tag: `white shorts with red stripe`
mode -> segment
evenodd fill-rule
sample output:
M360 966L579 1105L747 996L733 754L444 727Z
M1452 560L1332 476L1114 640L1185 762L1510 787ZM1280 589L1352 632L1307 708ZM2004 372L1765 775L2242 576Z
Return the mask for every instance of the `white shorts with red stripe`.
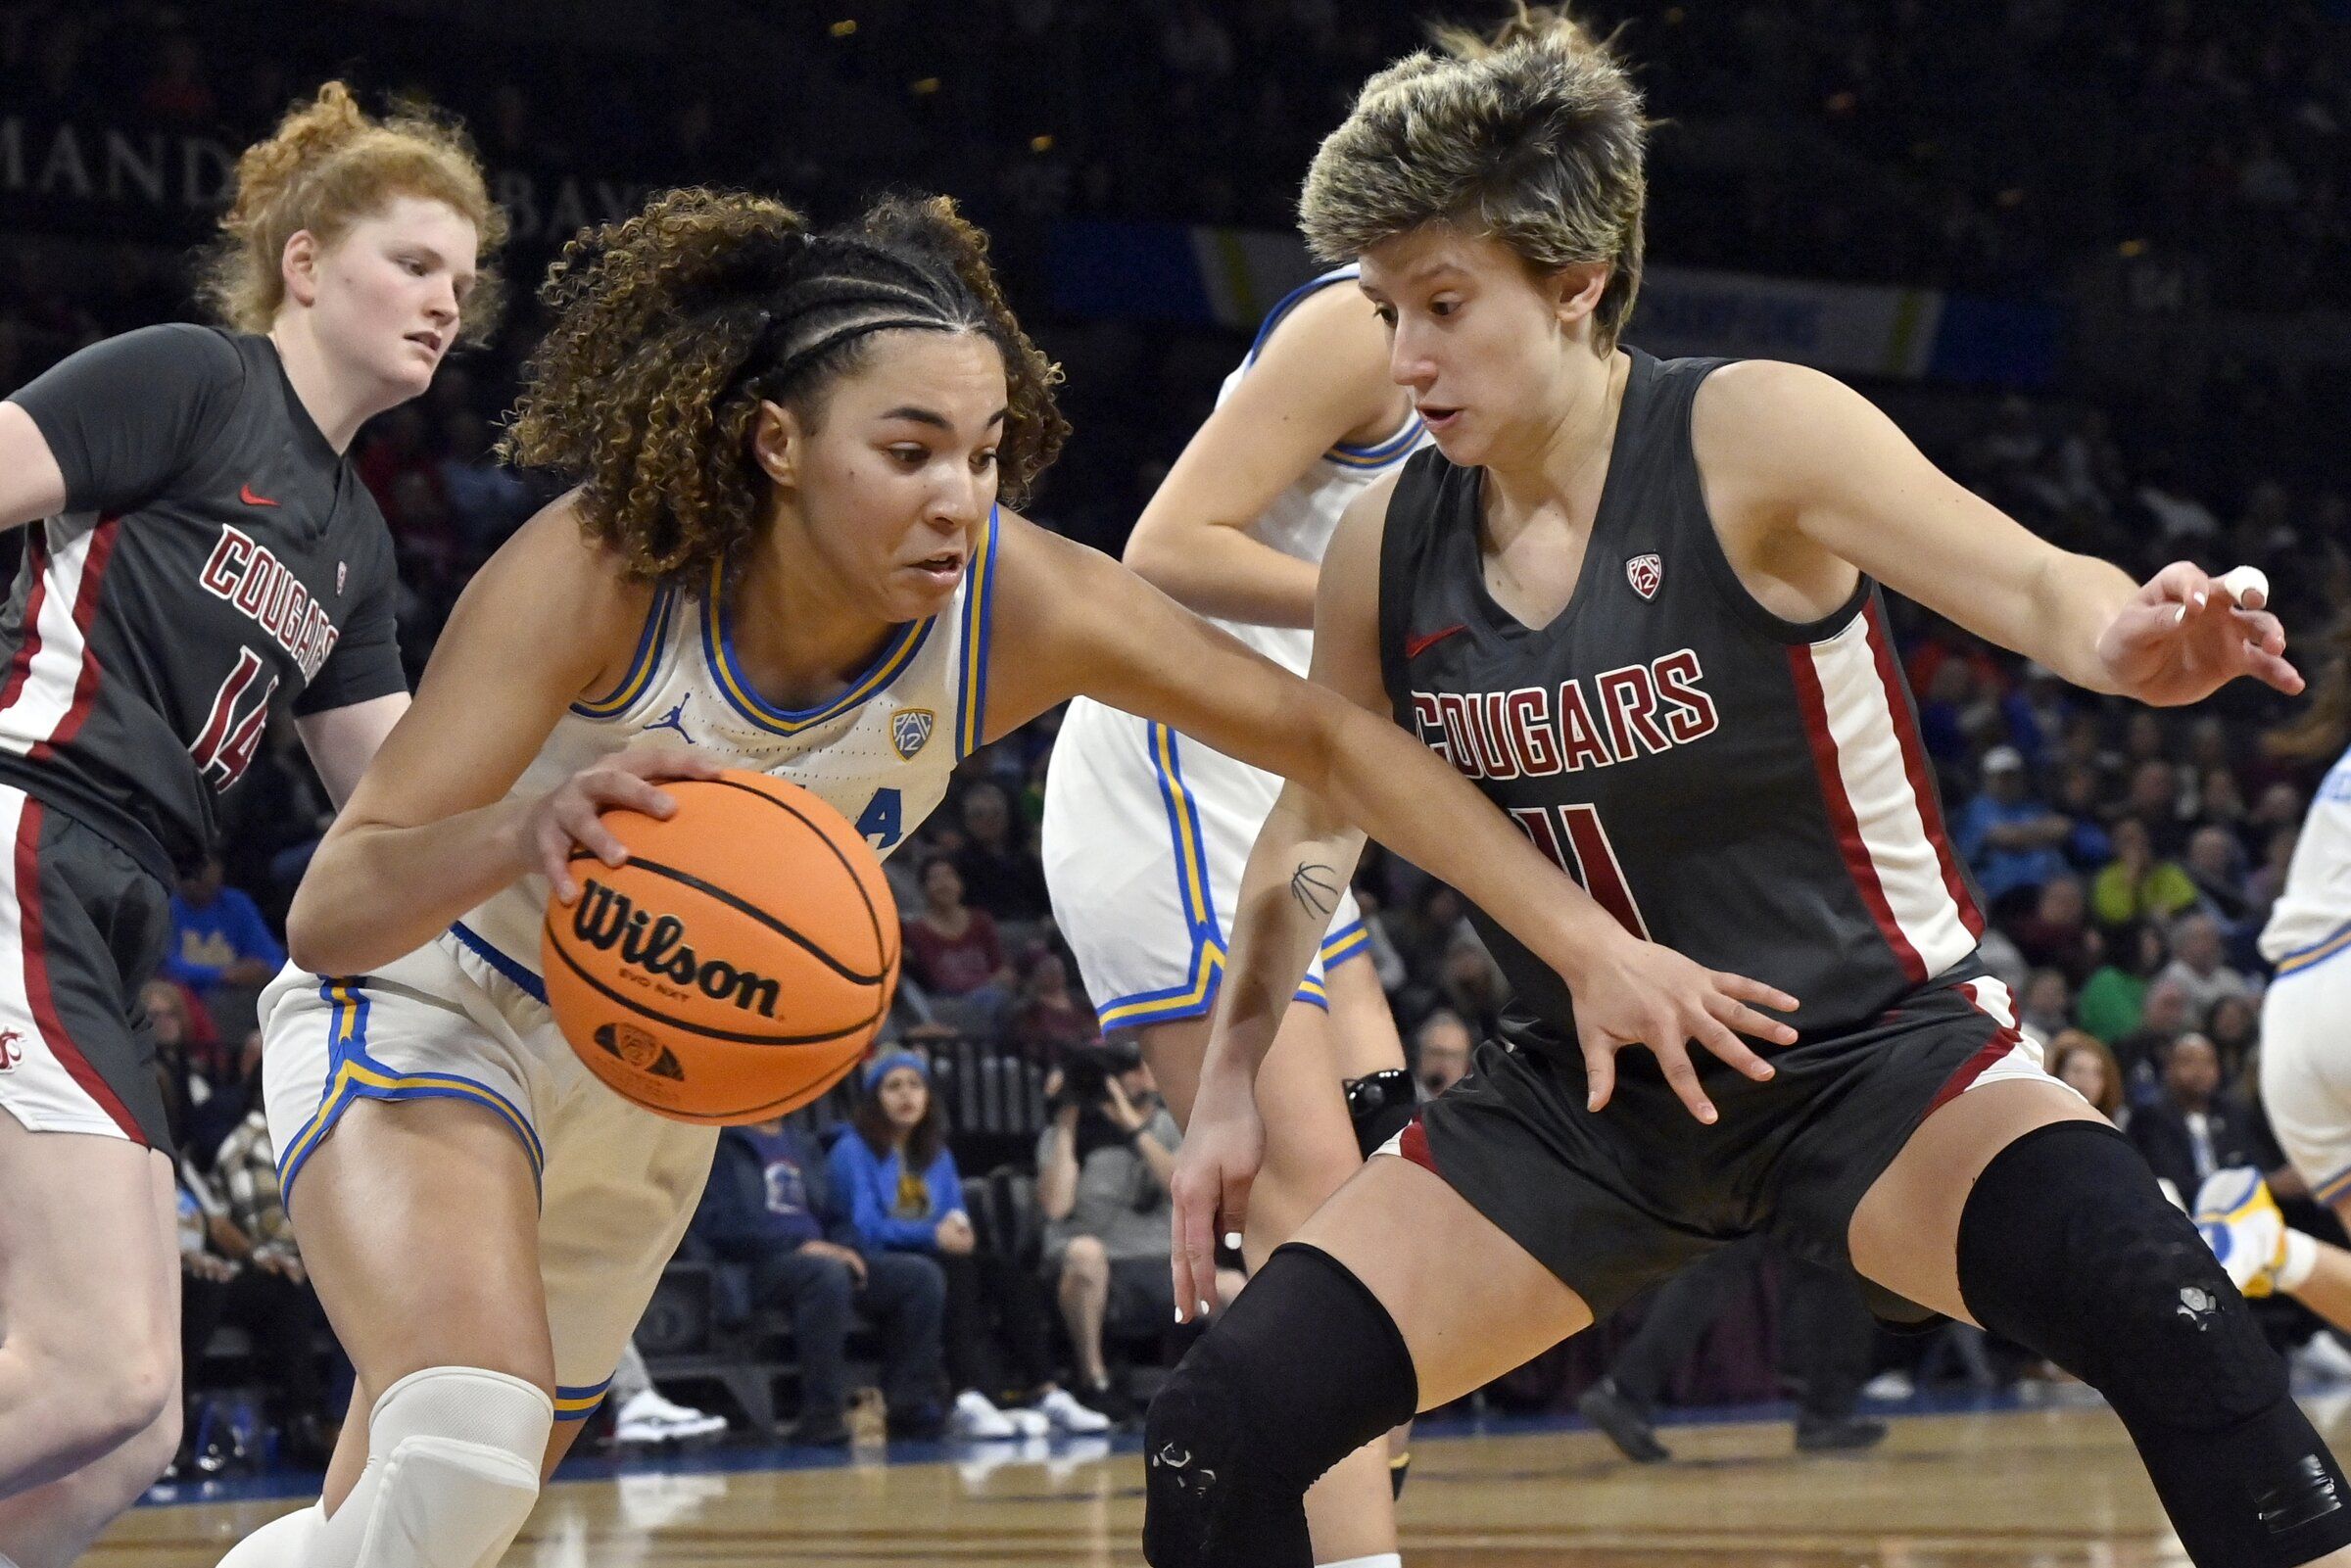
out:
M172 1150L155 1067L155 1047L139 992L160 967L170 927L169 892L129 854L93 829L12 786L0 790L0 1106L27 1130L112 1137Z

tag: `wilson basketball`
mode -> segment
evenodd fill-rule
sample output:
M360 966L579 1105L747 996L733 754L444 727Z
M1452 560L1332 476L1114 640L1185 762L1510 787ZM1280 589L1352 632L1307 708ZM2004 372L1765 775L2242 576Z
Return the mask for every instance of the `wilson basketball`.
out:
M901 956L895 905L877 857L846 820L813 793L772 776L733 770L716 780L664 782L679 807L668 821L617 809L601 819L631 855L617 870L581 849L570 860L582 896L569 908L551 898L543 930L542 960L549 1003L566 1038L594 1073L622 1096L661 1116L696 1123L742 1123L787 1114L825 1093L863 1057L889 1005Z

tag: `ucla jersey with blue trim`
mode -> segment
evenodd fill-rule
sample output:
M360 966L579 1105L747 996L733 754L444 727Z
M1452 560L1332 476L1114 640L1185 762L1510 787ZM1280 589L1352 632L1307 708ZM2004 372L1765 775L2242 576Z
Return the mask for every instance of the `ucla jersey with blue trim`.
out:
M1312 468L1293 482L1244 530L1250 537L1294 558L1319 564L1342 514L1359 495L1391 473L1431 439L1417 411L1410 411L1401 425L1383 439L1365 446L1337 445L1326 451ZM1351 264L1323 274L1286 295L1267 316L1245 359L1228 374L1219 394L1219 407L1233 395L1278 325L1300 304L1321 289L1354 282L1360 270ZM1309 672L1312 648L1312 630L1218 620L1216 624L1300 676Z
M868 668L837 697L806 710L781 710L761 698L736 661L721 562L703 584L658 589L627 674L610 691L570 705L511 793L542 795L596 760L643 742L692 743L729 766L769 773L807 788L838 809L884 858L943 799L955 765L979 745L985 729L984 686L999 522L992 510L962 586L940 614L897 628ZM546 878L532 874L497 893L452 928L458 940L526 988L537 990L541 927L550 889Z
M2281 977L2315 967L2351 949L2351 751L2332 766L2315 792L2290 860L2287 878L2260 940L2260 949Z

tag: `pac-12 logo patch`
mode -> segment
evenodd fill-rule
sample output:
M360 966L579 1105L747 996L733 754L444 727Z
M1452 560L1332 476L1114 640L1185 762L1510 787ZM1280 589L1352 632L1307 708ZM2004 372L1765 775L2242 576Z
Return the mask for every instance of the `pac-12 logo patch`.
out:
M15 1029L0 1030L0 1071L11 1071L23 1060L22 1033Z
M1653 599L1660 587L1662 579L1661 557L1656 552L1648 552L1626 559L1625 568L1630 587L1645 600Z
M911 708L899 711L892 717L890 736L894 747L903 760L910 760L924 747L934 731L936 717L932 710Z

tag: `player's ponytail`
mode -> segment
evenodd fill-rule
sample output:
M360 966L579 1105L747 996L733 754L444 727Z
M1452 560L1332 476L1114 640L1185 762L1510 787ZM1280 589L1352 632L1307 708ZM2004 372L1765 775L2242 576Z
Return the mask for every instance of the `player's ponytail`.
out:
M219 235L199 263L198 291L205 304L225 323L242 331L266 332L285 301L281 260L288 240L307 229L324 247L403 194L445 203L475 225L479 255L494 254L508 231L504 213L491 200L478 159L459 122L420 103L403 103L381 120L365 115L346 83L326 82L312 100L293 106L270 136L245 150L236 164L233 202L218 221ZM501 292L495 272L485 266L462 307L461 337L479 343L497 321Z
M1050 394L1058 375L1013 320L985 261L985 240L943 199L886 198L852 224L816 234L783 203L744 193L690 189L659 194L636 216L584 233L563 250L541 292L554 323L526 369L526 388L502 451L513 462L554 470L578 486L577 508L585 533L616 553L643 580L695 576L753 539L763 520L769 485L750 443L762 402L795 406L815 425L828 388L858 365L877 331L903 329L983 333L1001 350L1011 392L1000 459L1002 497L1017 503L1056 452L1066 432Z
M1488 37L1455 27L1437 33L1445 53L1415 52L1368 80L1347 120L1324 141L1310 170L1300 203L1301 225L1311 249L1325 261L1353 261L1385 240L1434 222L1456 223L1507 245L1538 272L1605 261L1611 270L1593 317L1595 349L1610 351L1631 313L1643 266L1647 120L1640 91L1610 41L1595 37L1561 9L1521 5Z

